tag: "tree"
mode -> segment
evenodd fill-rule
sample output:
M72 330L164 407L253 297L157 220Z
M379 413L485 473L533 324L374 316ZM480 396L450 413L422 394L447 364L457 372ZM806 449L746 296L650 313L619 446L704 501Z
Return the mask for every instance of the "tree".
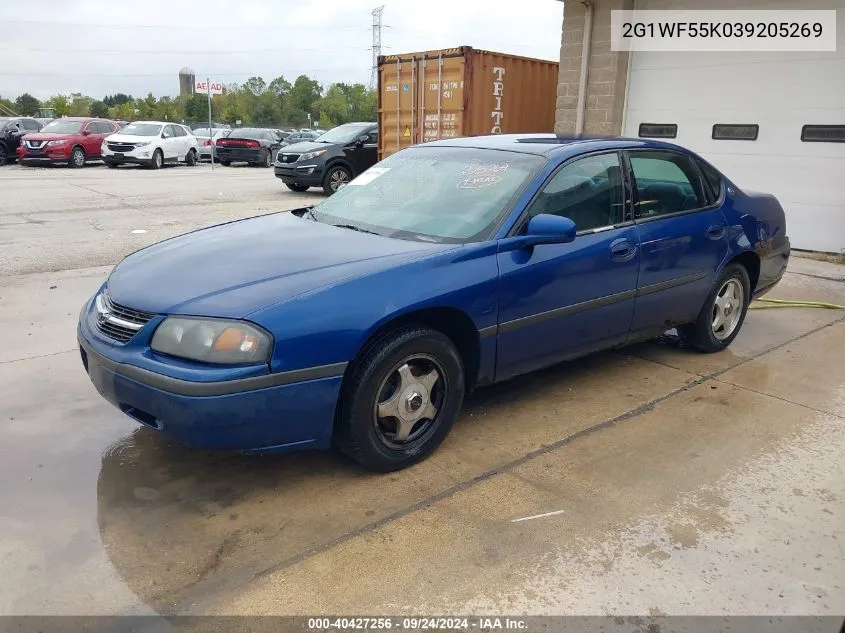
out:
M68 116L70 109L70 100L64 95L55 95L45 102L45 107L54 108L57 117Z
M123 105L127 103L133 102L134 100L131 96L123 93L117 93L114 95L108 95L104 97L103 101L106 105L110 107Z
M34 116L37 110L40 106L40 101L28 93L24 93L15 100L15 109L21 116Z
M204 121L208 119L207 96L202 94L193 94L186 99L184 109L186 120L192 122Z
M251 77L244 83L243 88L251 93L256 96L261 95L266 89L266 83L264 79L260 77L255 76Z
M137 119L135 111L134 102L126 102L109 108L109 118L116 120L128 121Z
M271 81L267 88L268 91L280 97L287 97L289 94L292 86L283 76L279 76Z
M319 83L315 80L311 79L305 75L300 75L295 81L290 91L290 104L293 109L305 112L311 112L315 103L321 98L321 88Z
M147 119L155 117L156 99L151 92L143 99L136 100L135 108L138 109L139 119Z
M90 115L90 106L93 101L93 99L80 93L71 93L71 101L69 111L70 116L76 116L85 117Z
M350 106L345 93L339 84L333 84L328 90L326 94L318 103L319 118L322 126L324 121L328 121L331 126L338 125L349 121Z
M174 121L179 121L181 117L180 113L181 109L174 99L168 96L164 96L159 99L155 105L153 117L157 120Z
M104 101L96 100L91 103L89 110L92 117L103 118L107 118L109 115L109 108Z

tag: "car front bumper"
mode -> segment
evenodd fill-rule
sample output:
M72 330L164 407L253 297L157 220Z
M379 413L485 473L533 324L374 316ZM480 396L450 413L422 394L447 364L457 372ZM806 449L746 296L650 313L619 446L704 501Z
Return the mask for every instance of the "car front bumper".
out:
M31 149L20 147L17 150L17 157L21 164L28 165L37 165L65 163L69 160L71 145L66 146L58 146L47 148L35 149Z
M114 152L106 148L102 149L102 160L107 163L118 164L131 164L150 165L152 162L152 157L157 148L150 146L140 148L136 148L129 152Z
M286 184L290 184L306 186L321 186L324 172L324 166L319 164L307 163L298 166L296 163L288 164L279 164L278 162L274 164L274 174Z
M194 447L252 452L280 452L310 448L329 448L335 412L345 363L306 370L215 382L197 382L169 377L126 362L128 345L119 354L113 351L122 347L101 342L91 329L89 309L85 308L81 316L77 333L82 363L91 381L101 396L137 422L161 432L183 443ZM307 379L290 382L294 373ZM149 352L138 350L139 356Z

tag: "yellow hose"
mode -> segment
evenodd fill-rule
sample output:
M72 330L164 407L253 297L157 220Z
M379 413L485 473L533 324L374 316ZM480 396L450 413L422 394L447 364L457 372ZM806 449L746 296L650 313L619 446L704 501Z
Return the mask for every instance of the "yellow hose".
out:
M798 307L832 309L840 309L845 310L845 306L831 303L812 301L794 301L762 298L757 300L749 306L749 309L758 309L779 308ZM770 304L768 305L758 305L760 304Z

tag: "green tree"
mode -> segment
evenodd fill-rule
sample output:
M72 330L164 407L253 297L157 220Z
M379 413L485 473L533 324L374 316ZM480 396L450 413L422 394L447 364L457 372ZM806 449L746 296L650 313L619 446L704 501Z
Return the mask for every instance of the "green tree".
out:
M15 100L15 109L20 115L27 116L31 116L35 115L37 110L40 106L40 101L28 93L24 93Z
M179 105L174 99L168 96L163 96L156 103L153 110L153 116L156 120L173 121L180 121L181 117Z
M292 87L290 83L283 76L279 76L271 81L267 88L268 91L280 97L287 97L289 94Z
M69 111L70 116L77 116L84 117L90 115L90 107L93 102L93 99L80 93L72 93L70 98L71 100Z
M156 99L152 93L148 93L148 95L143 99L136 100L135 107L138 111L138 119L150 119L155 117L156 107Z
M274 94L270 92L265 92L258 97L257 102L252 111L252 122L259 125L270 125L281 124L282 114L279 98Z
M207 96L202 94L193 94L186 99L184 109L185 117L187 121L194 122L204 121L208 119Z
M126 102L109 108L109 118L116 120L121 120L126 121L135 120L137 117L135 111L134 102Z
M321 88L319 83L315 80L311 79L305 75L300 75L295 81L290 91L290 105L293 110L298 110L302 112L312 112L313 107L317 101L321 98Z
M104 101L96 100L91 103L89 110L92 117L105 118L109 117L109 108Z
M266 89L266 83L264 79L255 75L254 77L251 77L244 83L243 88L251 93L255 96L261 95Z
M350 106L345 93L340 84L333 84L329 88L325 96L319 100L318 105L319 118L323 127L323 122L328 121L331 126L338 125L349 121Z
M0 116L8 116L11 112L15 112L15 104L11 101L7 99L0 97Z
M67 96L63 95L55 95L45 102L45 107L53 108L55 110L57 117L67 116L69 113L71 104Z

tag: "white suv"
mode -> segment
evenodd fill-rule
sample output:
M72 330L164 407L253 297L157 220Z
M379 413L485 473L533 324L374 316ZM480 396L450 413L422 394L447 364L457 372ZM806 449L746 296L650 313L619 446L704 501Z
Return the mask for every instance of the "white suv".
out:
M192 167L197 161L198 140L186 126L172 123L151 121L136 121L128 124L117 133L106 137L102 144L101 151L103 161L112 169L123 163L141 164L153 169L160 169L165 162L183 162Z

